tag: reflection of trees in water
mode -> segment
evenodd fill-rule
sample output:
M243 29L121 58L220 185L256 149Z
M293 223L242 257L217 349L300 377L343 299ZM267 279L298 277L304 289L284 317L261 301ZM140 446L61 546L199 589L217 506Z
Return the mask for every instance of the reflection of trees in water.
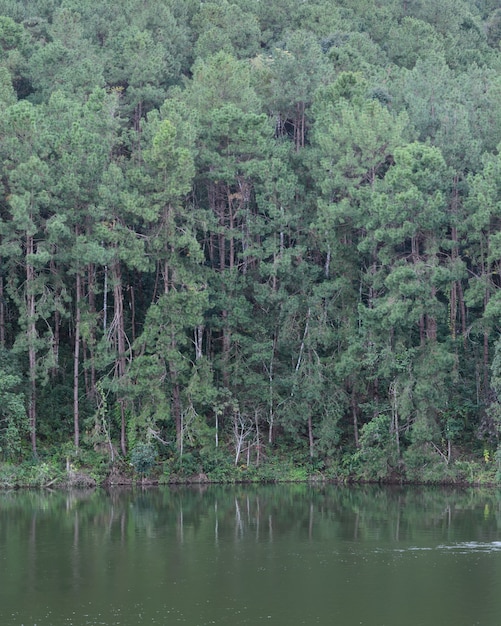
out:
M20 550L33 550L39 538L55 532L65 537L70 536L75 564L83 545L88 549L88 534L93 534L93 550L106 552L107 546L116 542L130 546L143 537L172 536L181 544L197 539L219 542L252 540L274 542L278 537L305 540L343 539L349 541L411 541L425 530L447 529L451 540L468 526L473 536L496 539L498 526L501 522L501 498L499 492L487 490L449 490L443 489L365 486L302 485L253 485L221 486L211 485L169 488L78 492L13 492L0 495L0 541L9 546L18 545Z

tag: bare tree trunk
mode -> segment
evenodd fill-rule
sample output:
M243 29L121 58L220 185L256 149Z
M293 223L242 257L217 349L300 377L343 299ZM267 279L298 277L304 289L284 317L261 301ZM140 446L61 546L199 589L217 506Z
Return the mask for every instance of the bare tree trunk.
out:
M397 451L398 457L400 457L400 451L399 428L399 417L398 410L399 412L398 401L398 382L396 378L390 385L389 392L390 397L391 401L392 411L392 415L391 430L395 436L395 440Z
M203 340L204 326L202 325L195 326L194 333L195 360L197 361L201 359L203 355Z
M239 410L234 412L233 419L233 425L235 441L235 466L238 464L245 440L248 438L251 432L251 429L242 415Z
M259 466L260 462L260 456L261 442L259 426L258 413L257 409L255 409L255 416L254 414L255 419L256 439L256 466Z
M124 378L126 371L126 339L124 318L123 299L122 280L120 263L117 259L113 264L112 268L114 297L114 322L116 337L117 356L116 363L117 376L120 382ZM120 406L121 418L121 425L120 442L122 454L126 456L126 439L125 400L122 395L118 400Z
M163 265L162 273L164 289L164 294L168 294L169 292L169 264L167 260L164 260Z

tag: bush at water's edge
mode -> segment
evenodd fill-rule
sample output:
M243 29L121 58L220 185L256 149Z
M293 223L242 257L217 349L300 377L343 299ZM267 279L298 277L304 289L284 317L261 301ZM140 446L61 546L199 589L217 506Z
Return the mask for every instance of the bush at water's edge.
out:
M438 457L420 465L402 463L397 467L363 464L353 454L329 465L284 457L266 459L258 465L242 463L236 465L228 458L221 457L204 464L189 455L182 459L173 458L148 464L136 464L127 459L116 458L112 461L95 454L63 459L59 456L36 459L18 464L8 462L0 464L0 489L25 488L90 488L103 485L220 483L320 482L359 483L477 485L499 484L501 477L495 459L486 458L481 461L460 458L448 463Z

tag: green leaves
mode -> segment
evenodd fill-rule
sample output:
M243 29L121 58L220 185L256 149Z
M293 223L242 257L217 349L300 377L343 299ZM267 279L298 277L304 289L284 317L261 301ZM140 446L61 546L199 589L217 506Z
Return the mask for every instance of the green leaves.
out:
M4 2L0 25L0 166L1 170L0 227L0 341L23 355L29 386L30 427L34 430L37 392L50 379L39 407L45 415L72 381L74 406L90 414L108 392L110 438L131 446L155 437L164 456L177 444L203 448L212 459L235 445L234 459L245 452L258 464L264 451L271 458L284 442L299 455L332 464L342 448L355 450L356 466L363 476L384 477L415 468L426 455L446 456L440 438L449 446L462 444L488 415L479 411L489 398L489 370L499 325L501 256L501 161L498 156L501 132L499 61L495 7L481 13L469 2L389 2L375 10L370 0L297 2L211 1L37 2ZM5 369L5 380L17 399L17 383ZM65 420L62 409L42 433ZM467 422L459 435L455 406ZM53 439L72 430L68 422ZM210 452L217 439L221 452Z
M23 390L24 382L22 373L12 353L2 349L0 353L0 456L8 460L18 461L22 455L23 441L28 432L29 426L24 405L25 399Z
M197 38L194 49L196 57L205 58L220 51L224 51L234 55L238 58L251 58L259 51L260 43L260 30L257 18L255 14L245 11L237 4L231 4L225 0L220 0L216 2L205 2L201 4L199 10L193 19L192 26L197 34Z

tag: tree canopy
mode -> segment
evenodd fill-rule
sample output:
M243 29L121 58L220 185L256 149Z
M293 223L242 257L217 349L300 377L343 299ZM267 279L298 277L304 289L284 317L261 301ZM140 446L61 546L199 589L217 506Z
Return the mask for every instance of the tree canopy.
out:
M211 478L264 476L285 459L327 477L390 480L463 480L474 471L496 477L501 408L499 363L501 320L501 82L501 13L495 2L376 1L216 0L209 2L170 0L90 3L86 0L0 0L0 364L0 459L14 463L63 451L78 460L106 454L112 463L139 451L172 475L207 474Z

